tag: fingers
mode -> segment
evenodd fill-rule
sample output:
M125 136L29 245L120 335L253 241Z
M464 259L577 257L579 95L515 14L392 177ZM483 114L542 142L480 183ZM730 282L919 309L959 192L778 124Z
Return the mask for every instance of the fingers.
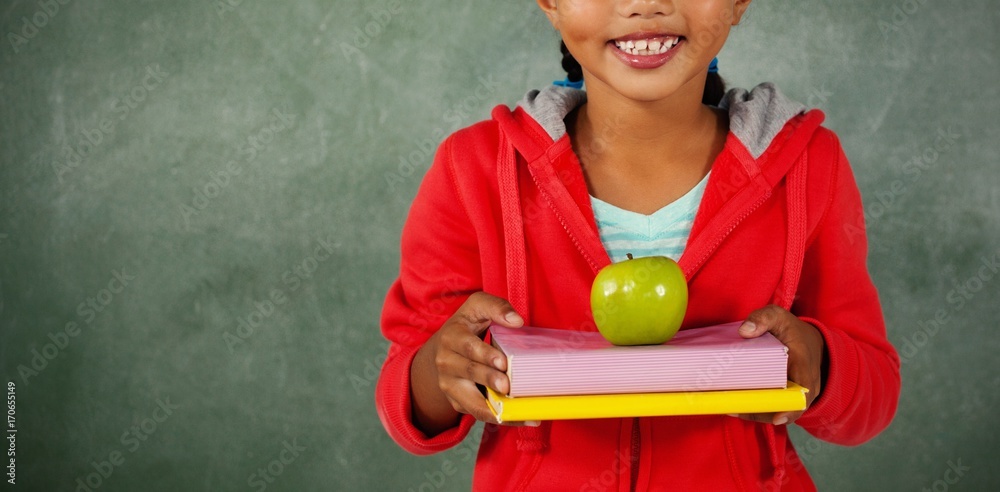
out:
M489 406L483 392L477 384L467 379L455 378L442 378L441 388L455 411L471 415L477 420L489 423L498 423Z
M465 321L472 331L478 335L483 334L492 322L503 326L515 328L524 325L524 320L506 300L483 292L476 292L470 296L455 315Z
M788 378L793 381L807 388L807 409L820 393L822 382L821 373L825 343L821 334L817 328L805 322L786 310L776 305L770 305L750 313L738 332L745 338L756 338L769 331L788 348ZM795 412L782 412L775 414L733 415L748 420L782 425L793 422L802 415L802 411Z
M766 423L772 423L773 421L774 414L770 413L760 413L758 414L729 414L729 416L755 422Z
M439 375L443 378L453 378L467 381L489 387L502 394L507 394L509 387L506 374L497 369L492 361L494 358L488 355L484 356L480 355L482 351L499 352L494 348L474 338L472 339L479 343L473 348L469 348L461 352L445 350L438 354L435 361ZM472 347L471 343L465 346ZM476 393L481 397L482 393Z
M514 310L510 303L501 298L481 292L477 292L471 295L450 321L459 322L475 337L463 337L453 338L444 341L444 345L469 359L495 368L500 371L506 371L506 358L502 352L491 346L482 342L482 338L491 323L495 323L505 326L515 328L524 325L524 320ZM455 334L450 329L449 333Z
M788 348L788 375L789 379L809 389L806 403L811 403L819 394L821 382L821 368L825 343L821 334L817 329L779 306L770 305L750 313L738 332L745 338L756 338L769 331Z
M763 413L755 414L728 414L728 416L745 420L775 425L784 425L794 423L803 413L803 411L797 411L795 412Z
M541 421L534 420L536 421L505 421L499 425L515 427L527 426L528 427L538 427L541 425Z
M488 406L486 400L475 386L474 384L466 380L456 380L456 386L444 392L453 408L458 412L471 415L476 419L484 422L497 424L497 420Z
M760 336L769 331L781 340L779 335L783 330L788 312L776 305L770 305L752 312L740 327L739 334L745 338L755 338Z
M439 332L439 347L435 356L439 387L456 411L472 415L478 420L491 423L497 423L478 385L489 387L501 394L509 393L509 382L506 375L506 356L499 350L483 341L482 337L492 323L513 328L521 327L525 323L507 300L481 292L471 295Z
M506 356L498 349L480 339L477 335L461 329L449 330L441 336L442 355L454 353L469 361L475 362L495 369L499 371L506 371ZM449 362L445 358L442 362ZM477 381L484 385L484 381Z
M807 398L808 404L820 393L822 348L812 350L802 343L790 343L788 354L788 376L790 380L808 389Z
M440 389L447 397L456 411L473 415L478 420L497 424L483 394L476 385L487 386L501 394L509 393L509 384L506 374L496 369L491 362L496 359L504 360L497 350L467 332L457 345L444 344L434 360L438 371Z
M774 421L775 425L789 424L793 423L805 412L801 411L797 411L795 412L782 412L775 414Z
M751 328L740 334L747 338L761 335L765 332L770 332L783 344L788 348L788 379L808 388L809 392L806 397L808 406L819 396L822 388L822 366L824 357L825 343L822 335L816 327L803 321L793 314L777 306L771 305L751 313L741 330L749 323Z
M758 413L754 414L729 414L730 417L739 418L745 420L762 423L776 425L782 425L787 423L790 421L786 415L781 413L776 414L774 413Z

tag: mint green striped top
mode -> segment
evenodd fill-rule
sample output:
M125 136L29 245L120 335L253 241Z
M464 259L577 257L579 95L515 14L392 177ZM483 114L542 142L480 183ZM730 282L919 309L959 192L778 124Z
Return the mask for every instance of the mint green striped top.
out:
M646 215L622 209L591 196L591 201L599 231L600 238L613 263L627 259L626 253L631 253L633 257L666 256L679 261L691 232L691 228L708 180L709 173L703 180L681 197L650 215Z

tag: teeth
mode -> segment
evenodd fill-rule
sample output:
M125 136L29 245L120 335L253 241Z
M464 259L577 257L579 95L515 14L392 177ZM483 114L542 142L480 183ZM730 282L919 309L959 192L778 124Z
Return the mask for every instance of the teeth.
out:
M629 54L641 56L645 56L665 53L679 42L679 38L675 37L662 38L624 41L615 41L615 45L621 50Z

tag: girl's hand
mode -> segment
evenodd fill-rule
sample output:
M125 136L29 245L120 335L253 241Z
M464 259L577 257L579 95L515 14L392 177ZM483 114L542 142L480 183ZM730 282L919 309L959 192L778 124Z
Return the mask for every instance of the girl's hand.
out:
M739 330L740 335L746 338L756 338L767 332L771 333L788 348L788 379L808 389L806 396L807 409L820 394L822 383L822 368L826 350L824 339L817 328L805 322L781 307L774 305L770 305L751 313ZM741 414L733 416L749 420L780 425L793 422L805 411L754 414Z
M510 388L506 373L506 357L501 351L482 340L491 322L514 328L522 326L524 322L507 300L478 291L471 296L427 343L433 343L433 359L436 370L438 387L455 411L473 415L477 420L497 424L496 420L489 408L483 392L475 385L489 386L501 394L506 394ZM505 422L504 425L538 425L538 422Z

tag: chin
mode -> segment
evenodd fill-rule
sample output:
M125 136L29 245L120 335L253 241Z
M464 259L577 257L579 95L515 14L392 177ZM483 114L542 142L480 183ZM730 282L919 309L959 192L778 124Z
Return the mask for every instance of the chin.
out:
M628 80L621 80L609 84L605 83L608 88L626 98L636 102L651 103L668 99L676 95L681 91L682 87L672 83L665 83L653 77L632 77Z

